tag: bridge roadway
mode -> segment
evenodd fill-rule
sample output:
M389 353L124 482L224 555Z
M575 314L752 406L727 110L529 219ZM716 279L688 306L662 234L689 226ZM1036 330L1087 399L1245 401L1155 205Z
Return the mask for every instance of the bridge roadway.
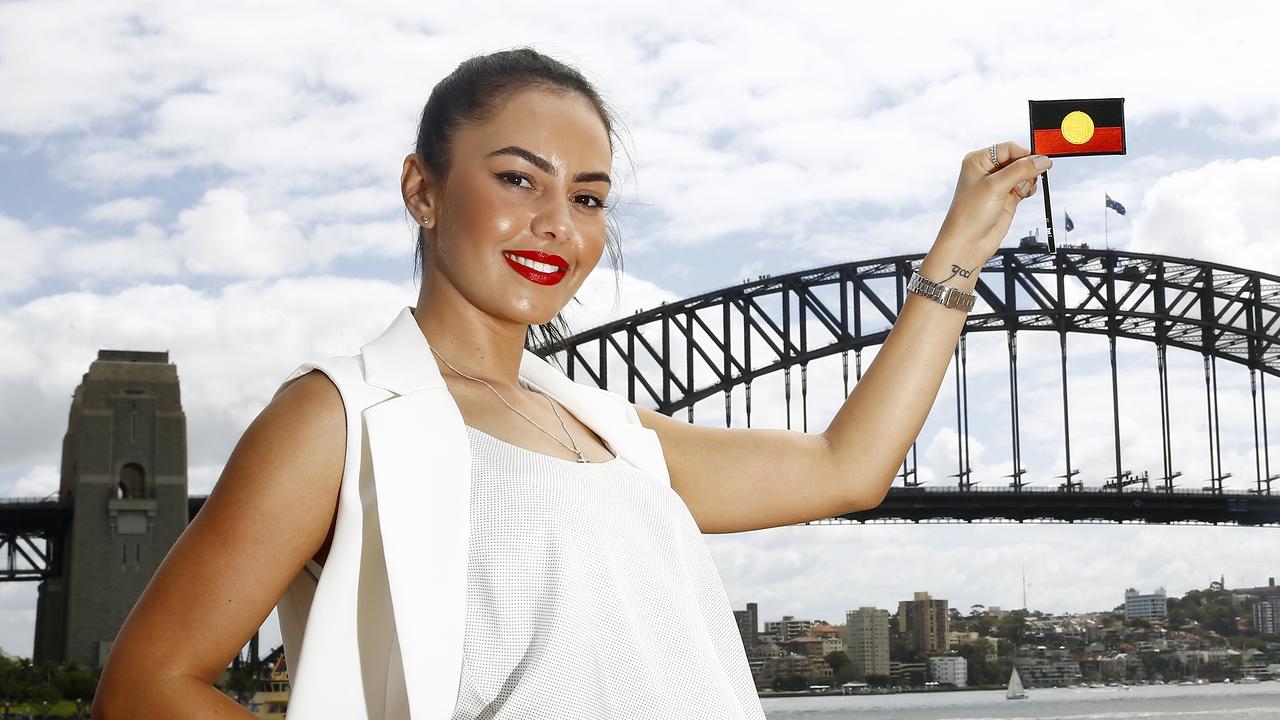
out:
M1252 526L1280 526L1280 495L1186 490L1118 490L1093 487L1068 492L1045 486L1024 485L1021 490L977 486L966 490L938 487L892 487L883 502L875 509L842 515L831 519L861 522L897 520L914 522L929 521L973 522L977 521L1142 522L1153 524L1195 523ZM23 498L0 498L0 536L50 534L70 527L72 503L49 499ZM188 501L190 518L196 516L208 496L194 494Z
M804 524L831 524L881 522L1009 522L1191 524L1221 524L1258 527L1280 527L1280 495L1182 490L1164 491L1087 488L1068 491L1025 484L1021 489L972 487L968 489L932 487L892 487L879 507ZM61 574L61 541L72 522L71 502L37 498L1 498L0 511L0 581L36 581ZM195 518L208 496L189 496L189 516Z

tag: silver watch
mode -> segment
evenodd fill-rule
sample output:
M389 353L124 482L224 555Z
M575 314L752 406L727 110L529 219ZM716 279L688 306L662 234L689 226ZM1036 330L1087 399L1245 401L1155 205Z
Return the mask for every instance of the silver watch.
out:
M975 295L953 287L944 285L924 277L914 270L906 286L906 290L934 300L947 307L955 308L967 311L971 310L976 300Z

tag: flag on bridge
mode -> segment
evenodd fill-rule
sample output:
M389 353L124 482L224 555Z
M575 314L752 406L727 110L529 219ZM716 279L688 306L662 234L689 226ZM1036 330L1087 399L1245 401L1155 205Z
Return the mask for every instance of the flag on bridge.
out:
M1064 210L1064 216L1065 220L1064 224L1066 232L1071 232L1074 228L1074 224L1068 213Z
M1124 98L1029 101L1033 153L1054 156L1109 155L1126 153L1124 118Z
M1111 209L1124 216L1126 213L1125 207L1120 203L1112 199L1109 195L1105 195L1105 207Z

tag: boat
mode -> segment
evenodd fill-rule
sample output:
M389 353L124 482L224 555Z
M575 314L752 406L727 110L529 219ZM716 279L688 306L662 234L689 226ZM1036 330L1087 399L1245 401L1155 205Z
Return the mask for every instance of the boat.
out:
M1260 682L1259 678L1255 676L1251 675L1246 675L1239 680L1239 684L1255 684Z
M1006 691L1006 699L1011 700L1026 699L1027 695L1025 691L1019 675L1015 666L1012 670Z

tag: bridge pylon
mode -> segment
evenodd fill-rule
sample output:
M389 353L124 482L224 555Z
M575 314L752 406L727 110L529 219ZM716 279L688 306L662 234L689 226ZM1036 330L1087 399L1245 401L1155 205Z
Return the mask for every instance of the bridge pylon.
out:
M176 367L168 360L168 352L101 350L74 392L63 444L59 501L71 505L69 526L52 543L61 548L61 562L39 582L33 659L36 663L74 661L86 668L100 669L123 622L167 553L188 524L188 500L185 414L182 409Z

